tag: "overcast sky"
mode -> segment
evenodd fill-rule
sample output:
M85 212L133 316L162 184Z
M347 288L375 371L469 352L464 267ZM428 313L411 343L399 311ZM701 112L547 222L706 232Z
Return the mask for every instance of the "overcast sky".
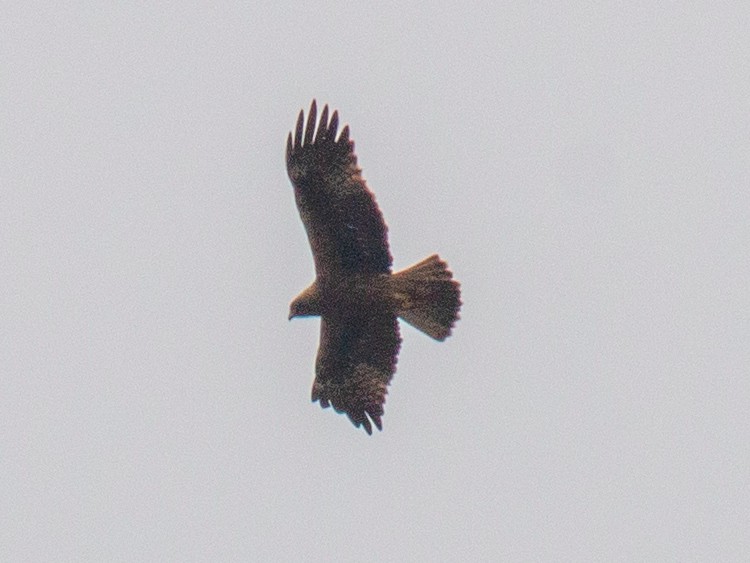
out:
M0 559L7 560L361 560L729 560L750 553L750 422L748 254L750 243L750 9L742 2L523 3L283 2L263 3L83 3L3 3L0 28ZM313 279L313 263L283 162L286 135L313 98L331 105L350 126L360 163L384 213L397 269L438 251L462 283L464 307L453 336L441 344L402 324L403 347L385 407L384 430L369 437L344 417L309 401L320 321L287 318L289 301Z

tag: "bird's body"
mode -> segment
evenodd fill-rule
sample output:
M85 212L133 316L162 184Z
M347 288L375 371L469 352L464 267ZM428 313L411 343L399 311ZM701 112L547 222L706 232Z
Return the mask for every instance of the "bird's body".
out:
M329 122L327 105L323 111L316 131L316 104L313 100L305 128L304 113L300 112L294 136L290 133L287 143L287 170L295 191L295 198L313 253L317 279L290 304L290 316L321 316L321 333L312 399L347 414L354 424L372 432L371 420L380 430L387 387L395 370L400 341L398 322L399 317L436 339L443 340L449 335L460 308L460 291L445 263L435 255L401 272L392 273L386 226L374 198L361 176L347 125L337 139L338 114L334 112Z

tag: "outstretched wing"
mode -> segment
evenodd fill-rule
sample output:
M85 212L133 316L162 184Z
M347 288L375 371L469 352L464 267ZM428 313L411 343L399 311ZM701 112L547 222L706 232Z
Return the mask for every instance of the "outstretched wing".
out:
M381 213L358 168L353 142L349 138L349 127L345 126L337 140L338 114L334 111L329 122L327 104L323 109L316 132L316 103L313 99L305 128L304 123L304 111L300 112L294 134L290 133L287 140L287 172L294 187L296 202L312 249L317 275L357 273L389 273L392 261L388 248L387 229Z
M371 420L380 431L387 388L395 371L400 341L397 317L383 307L373 305L355 316L343 320L322 318L320 342L316 364L316 377L313 385L312 400L319 401L323 409L332 406L338 413L346 413L356 427L364 426L369 435L372 431Z

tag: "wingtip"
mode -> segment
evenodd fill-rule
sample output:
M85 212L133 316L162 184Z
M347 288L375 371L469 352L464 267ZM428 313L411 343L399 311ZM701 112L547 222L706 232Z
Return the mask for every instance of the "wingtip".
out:
M301 146L302 136L304 121L304 110L300 110L295 128L294 140L293 144L295 148L299 148Z
M366 415L364 419L361 423L368 435L372 435L372 427L370 422L367 418Z
M315 142L317 143L324 140L328 134L328 118L329 108L327 103L322 110L318 127L317 133L315 137Z
M313 135L315 127L317 116L317 107L316 102L313 98L309 112L306 126L304 134L304 139L303 144L307 145L311 143L313 139Z
M328 127L328 132L329 138L335 140L338 124L339 117L338 116L338 111L335 110L332 115L330 123Z
M292 149L298 149L305 145L327 138L332 142L345 144L350 142L350 130L348 124L343 127L337 140L336 137L339 125L339 117L338 110L331 110L328 104L325 104L321 113L319 123L317 117L317 101L313 98L308 112L307 119L305 119L305 110L301 109L298 116L294 132L290 134L290 141L287 145ZM316 135L316 125L318 126ZM330 112L330 121L328 118Z
M341 143L346 143L349 141L349 137L350 133L349 125L348 124L343 127L343 128L340 136L338 142Z

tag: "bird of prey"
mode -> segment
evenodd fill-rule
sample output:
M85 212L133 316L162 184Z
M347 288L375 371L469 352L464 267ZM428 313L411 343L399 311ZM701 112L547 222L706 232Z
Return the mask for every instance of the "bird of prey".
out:
M297 206L312 249L316 278L290 305L289 318L304 316L321 316L320 336L311 401L319 401L323 409L332 406L338 413L346 413L354 425L372 433L372 422L381 431L387 388L395 371L400 342L398 317L440 342L448 337L458 317L461 304L459 284L438 255L433 255L404 270L392 273L386 226L373 194L368 188L358 166L348 124L337 137L339 118L335 110L330 117L327 104L317 121L317 105L313 99L305 125L304 110L300 111L294 133L289 133L286 150L287 171L293 187Z

